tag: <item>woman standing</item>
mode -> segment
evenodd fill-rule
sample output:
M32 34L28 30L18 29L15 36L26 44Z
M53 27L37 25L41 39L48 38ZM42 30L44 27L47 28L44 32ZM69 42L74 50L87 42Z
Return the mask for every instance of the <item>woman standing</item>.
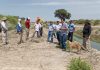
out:
M85 47L88 51L89 50L91 46L90 45L90 41L91 29L91 25L89 21L87 19L83 28L83 43L84 49Z
M40 27L41 29L40 19L38 19L35 24L34 26L35 28L35 32L33 34L32 39L34 37L37 32L37 38L41 37L40 36Z

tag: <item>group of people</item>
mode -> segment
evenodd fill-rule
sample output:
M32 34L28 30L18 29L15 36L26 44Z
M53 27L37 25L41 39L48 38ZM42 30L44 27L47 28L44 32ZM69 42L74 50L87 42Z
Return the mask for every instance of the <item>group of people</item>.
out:
M58 41L59 46L60 45L63 50L66 50L66 45L67 47L66 42L68 40L72 42L73 40L73 33L75 30L75 26L72 20L69 21L69 24L65 23L66 22L62 19L61 21L57 21L57 24L53 24L52 22L49 23L48 28L48 42L53 42L53 35L55 38L55 34Z
M51 43L53 42L53 38L55 37L55 34L58 41L58 43L63 50L66 50L67 45L66 42L68 40L71 42L73 42L73 34L75 31L75 25L73 20L68 21L70 22L65 23L65 22L63 19L60 21L55 22L58 24L54 25L56 24L53 24L53 22L50 22L48 26L48 42L52 42ZM83 47L88 50L90 49L91 45L90 46L90 41L91 29L92 31L91 25L89 20L86 20L85 23L85 25L84 25L82 33L83 33Z
M7 18L5 17L3 17L1 22L0 25L1 30L0 30L2 33L2 39L3 45L7 45L8 43L8 37L7 30L8 32ZM42 37L43 32L43 28L41 22L40 24L40 19L38 18L35 23L34 26L34 30L35 30L32 36L32 39L34 37L37 32L37 37L40 38L38 37ZM19 36L19 39L18 44L20 44L24 42L23 39L23 30L24 32L22 25L22 21L19 17L18 20L16 27L16 31ZM27 41L29 39L30 27L31 26L30 23L31 25L30 18L29 16L27 19L26 17L25 24L26 38Z
M66 51L67 44L66 46L66 41L68 40L72 42L73 42L73 34L75 30L75 25L73 20L71 20L70 19L69 24L65 23L65 20L62 19L61 21L57 21L55 25L53 22L50 22L48 25L48 36L47 41L52 43L53 41L54 36L56 39L57 37L58 43L64 51L65 49ZM89 48L86 46L90 44L91 27L91 25L89 21L86 21L84 26L83 29L83 45L85 48ZM0 31L2 31L2 40L4 45L8 44L8 40L7 36L8 38L7 33L8 29L7 24L7 18L5 17L3 17L1 22L0 25L1 30ZM35 30L32 36L32 39L35 35L36 33L38 38L42 37L43 33L43 26L40 22L40 19L37 19L34 25L34 28ZM21 19L18 19L18 24L17 22L16 29L18 35L19 33L19 38L20 36L18 44L20 44L24 42L22 38L23 36L23 31ZM30 26L31 21L30 23L30 17L28 17L27 19L26 17L25 26L26 36L26 40L30 39L29 38Z

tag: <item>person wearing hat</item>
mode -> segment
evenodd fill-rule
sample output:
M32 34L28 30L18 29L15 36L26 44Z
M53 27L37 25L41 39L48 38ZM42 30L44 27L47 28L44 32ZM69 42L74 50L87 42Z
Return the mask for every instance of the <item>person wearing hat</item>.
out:
M4 45L8 44L8 40L7 37L8 39L7 33L8 29L7 24L6 20L7 22L7 18L5 17L3 17L2 20L1 24L2 32L2 40Z
M21 23L21 19L18 19L18 23L16 27L17 31L17 32L19 35L19 39L20 39L18 43L19 44L23 43L23 38L22 40L23 32Z
M26 32L26 40L28 40L30 28L30 17L28 17L25 22Z

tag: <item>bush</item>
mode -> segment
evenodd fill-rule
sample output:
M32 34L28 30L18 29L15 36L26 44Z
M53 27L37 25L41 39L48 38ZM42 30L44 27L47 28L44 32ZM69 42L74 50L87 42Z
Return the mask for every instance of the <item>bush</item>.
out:
M87 62L82 60L83 59L77 58L73 58L70 63L69 70L92 70L92 68Z

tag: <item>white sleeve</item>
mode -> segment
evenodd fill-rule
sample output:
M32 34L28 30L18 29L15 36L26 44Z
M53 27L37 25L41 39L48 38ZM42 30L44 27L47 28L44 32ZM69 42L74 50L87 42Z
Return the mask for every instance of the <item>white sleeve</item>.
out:
M68 30L68 24L66 22L66 27Z
M7 30L7 28L4 22L2 22L1 25L3 28Z

